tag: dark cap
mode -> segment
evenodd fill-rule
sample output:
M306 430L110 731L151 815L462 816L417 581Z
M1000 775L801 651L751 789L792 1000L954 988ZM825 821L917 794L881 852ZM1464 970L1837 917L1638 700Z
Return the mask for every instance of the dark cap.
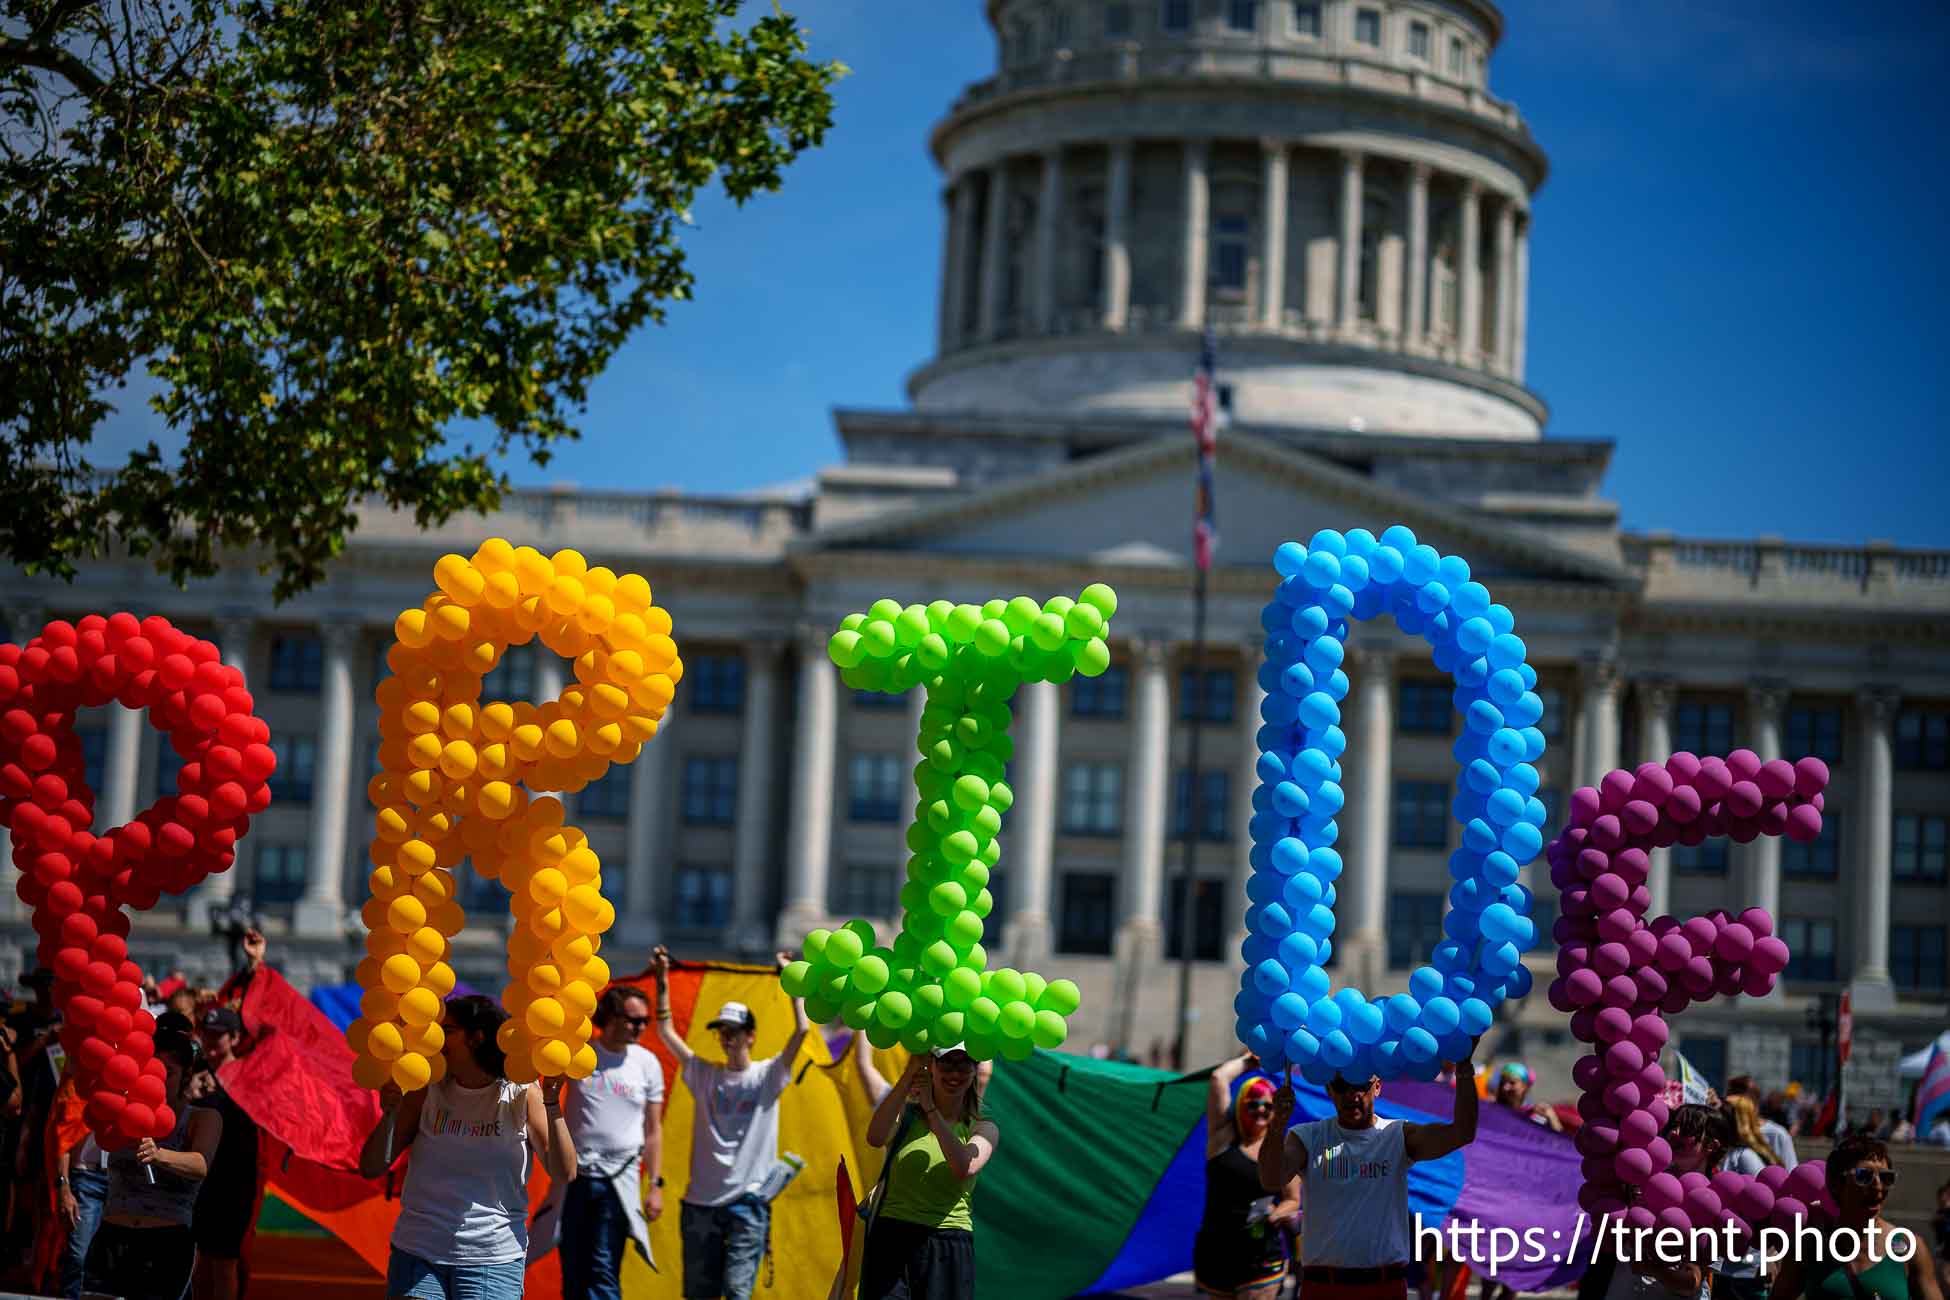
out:
M205 1012L201 1024L203 1029L241 1035L244 1029L243 1022L237 1012L226 1006L214 1006Z
M43 987L53 985L58 977L49 968L41 966L24 973L20 978L21 984L28 987Z

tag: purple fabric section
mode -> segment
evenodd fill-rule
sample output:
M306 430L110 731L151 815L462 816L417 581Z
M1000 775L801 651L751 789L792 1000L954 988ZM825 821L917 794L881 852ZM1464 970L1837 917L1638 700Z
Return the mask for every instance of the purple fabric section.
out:
M1577 1199L1582 1182L1581 1159L1571 1139L1486 1100L1480 1108L1477 1137L1465 1150L1466 1174L1445 1232L1444 1247L1480 1273L1486 1273L1520 1291L1537 1292L1571 1284L1590 1262L1593 1224L1582 1221ZM1383 1084L1384 1097L1445 1120L1454 1108L1452 1085L1401 1081ZM1504 1261L1492 1271L1492 1253ZM1467 1230L1472 1221L1480 1227L1472 1237Z

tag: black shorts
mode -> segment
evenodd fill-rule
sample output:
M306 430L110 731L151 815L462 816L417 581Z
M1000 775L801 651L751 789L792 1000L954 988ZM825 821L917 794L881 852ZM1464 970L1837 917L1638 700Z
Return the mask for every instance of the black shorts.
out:
M864 1254L858 1300L974 1300L976 1278L973 1233L960 1229L936 1229L882 1215L873 1221Z
M241 1258L242 1243L250 1228L257 1199L256 1188L250 1184L206 1184L195 1201L191 1228L197 1249L206 1256L223 1259Z

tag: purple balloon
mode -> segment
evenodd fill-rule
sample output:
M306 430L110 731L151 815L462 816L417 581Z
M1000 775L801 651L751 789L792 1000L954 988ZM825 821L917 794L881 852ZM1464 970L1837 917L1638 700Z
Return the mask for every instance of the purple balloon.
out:
M1626 1148L1618 1153L1613 1166L1618 1177L1625 1182L1632 1184L1641 1184L1654 1173L1651 1157L1643 1148Z
M1579 851L1575 860L1575 865L1578 875L1586 882L1594 881L1609 871L1611 863L1610 855L1594 847L1586 847Z
M1705 803L1699 790L1690 785L1677 785L1661 809L1665 817L1675 823L1683 825L1694 821L1699 817Z
M1743 911L1737 919L1751 931L1757 939L1769 936L1773 933L1773 920L1766 910L1756 907L1752 907Z
M1662 806L1673 790L1675 781L1671 773L1662 765L1648 762L1641 764L1635 771L1631 798L1645 801L1657 807Z
M1715 987L1716 979L1715 967L1708 957L1693 957L1686 965L1679 974L1680 981L1688 991L1697 997L1702 997Z
M1749 962L1749 968L1771 974L1777 974L1784 970L1790 956L1790 950L1783 940L1773 935L1757 940Z
M1644 1053L1634 1044L1628 1040L1613 1042L1605 1051L1606 1072L1614 1079L1629 1079L1635 1077L1645 1064Z
M1640 1114L1641 1094L1635 1081L1617 1081L1607 1085L1603 1091L1602 1101L1608 1113L1621 1118L1621 1145L1632 1145L1624 1127L1624 1120ZM1638 1141L1638 1146L1657 1134L1652 1134Z
M1783 834L1787 825L1790 811L1787 805L1781 802L1774 802L1764 805L1754 822L1762 834L1777 836Z
M1651 903L1651 894L1649 888L1642 883L1634 888L1626 906L1635 919L1642 917L1649 908Z
M1735 1192L1732 1201L1732 1208L1750 1224L1757 1225L1764 1224L1772 1213L1775 1202L1775 1193L1764 1183L1757 1178L1747 1182Z
M1663 1136L1654 1138L1646 1144L1646 1150L1652 1155L1656 1168L1665 1169L1670 1166L1672 1155L1669 1143Z
M1684 1191L1676 1175L1663 1171L1648 1179L1642 1189L1641 1201L1653 1214L1677 1206L1682 1200Z
M1653 961L1658 945L1658 938L1648 929L1638 928L1624 941L1632 967L1642 967Z
M1649 802L1635 799L1626 803L1620 813L1621 822L1628 833L1634 836L1648 835L1660 822L1660 812L1658 807Z
M1643 1147L1658 1136L1658 1129L1648 1111L1640 1107L1623 1116L1619 1122L1619 1140L1621 1147Z
M1636 886L1646 881L1649 871L1650 859L1645 850L1634 847L1622 850L1612 858L1612 871L1630 886Z
M1636 982L1631 975L1620 974L1606 981L1604 993L1601 1001L1604 1006L1611 1009L1621 1009L1633 1007L1638 1000L1640 991Z
M1723 1209L1720 1197L1709 1187L1697 1187L1686 1194L1683 1205L1695 1225L1702 1227L1712 1226L1720 1221Z
M1588 1092L1600 1083L1603 1077L1603 1063L1596 1055L1586 1055L1578 1058L1572 1068L1572 1079L1581 1092Z
M1800 804L1789 808L1787 816L1787 822L1783 833L1791 840L1801 843L1811 843L1819 837L1821 826L1821 812L1811 804Z
M1787 1166L1776 1165L1765 1167L1756 1177L1756 1182L1771 1192L1778 1192L1789 1176L1791 1171Z
M1639 916L1625 907L1618 907L1602 913L1598 922L1598 934L1604 941L1624 942L1639 925Z
M1725 798L1726 808L1733 816L1744 819L1753 818L1758 814L1764 802L1762 792L1756 783L1750 780L1739 780L1732 785Z
M1825 1167L1821 1161L1810 1161L1798 1165L1789 1174L1786 1185L1789 1194L1806 1201L1817 1200L1826 1190Z
M1619 1006L1605 1006L1597 1014L1595 1022L1596 1037L1601 1042L1607 1044L1625 1039L1631 1034L1634 1022L1630 1012Z
M1634 971L1633 976L1640 989L1640 1001L1650 1006L1655 1006L1660 1003L1669 991L1670 986L1666 977L1660 970L1653 966L1645 965Z
M1693 955L1703 956L1711 953L1716 945L1719 927L1712 919L1705 917L1693 917L1683 923L1682 930L1690 944Z
M1624 1216L1624 1221L1628 1229L1635 1234L1651 1233L1656 1227L1656 1216L1642 1204L1627 1207Z
M1669 1028L1660 1016L1645 1013L1635 1020L1629 1037L1648 1058L1653 1058L1669 1039Z
M1796 774L1794 765L1785 760L1776 758L1763 763L1754 778L1763 795L1770 800L1784 799L1795 790Z
M1615 1125L1603 1122L1589 1123L1580 1130L1581 1135L1586 1133L1590 1134L1590 1141L1594 1149L1593 1154L1608 1155L1615 1153L1618 1147L1618 1131Z
M1726 762L1719 758L1710 756L1700 760L1699 770L1692 784L1699 792L1704 803L1709 805L1718 801L1725 796L1736 778L1732 775Z
M1798 1221L1810 1218L1808 1207L1801 1199L1791 1196L1776 1196L1770 1221L1774 1225L1792 1231Z
M1773 991L1776 980L1775 974L1748 968L1742 974L1740 984L1740 993L1750 997L1766 997Z
M1707 1174L1696 1170L1679 1175L1682 1188L1688 1192L1698 1188L1705 1188L1711 1183Z
M1592 905L1601 911L1610 911L1623 905L1630 896L1631 888L1623 878L1609 871L1592 882L1588 892Z
M1657 1226L1660 1231L1670 1230L1683 1234L1690 1234L1693 1226L1690 1216L1679 1205L1660 1210L1656 1215Z
M1672 775L1676 786L1691 786L1700 769L1701 761L1697 756L1687 751L1679 751L1669 756L1664 765Z
M1812 798L1822 793L1830 778L1829 769L1823 760L1810 756L1795 761L1795 793L1804 798Z
M1602 995L1604 988L1604 981L1595 970L1586 968L1574 972L1566 978L1566 990L1568 998L1575 1006L1586 1007L1596 1004Z
M1752 780L1762 765L1759 755L1750 749L1742 748L1734 751L1726 757L1726 765L1737 781Z
M1591 828L1591 842L1599 848L1608 852L1620 847L1623 842L1623 828L1617 816L1611 813L1602 813L1593 822Z
M1598 791L1591 787L1580 787L1572 792L1569 801L1570 826L1577 828L1589 827L1599 812L1601 800Z
M1619 769L1608 772L1601 780L1599 787L1601 811L1611 814L1619 811L1630 798L1635 784L1635 776L1631 773Z
M1693 956L1693 947L1687 935L1682 931L1670 931L1658 940L1655 961L1661 970L1671 973L1683 969Z
M1735 921L1727 924L1720 929L1714 949L1716 955L1725 961L1737 964L1746 960L1753 950L1756 938L1753 932L1740 922Z
M1607 978L1623 973L1631 966L1631 952L1626 943L1608 942L1599 945L1588 953L1588 962L1603 976Z

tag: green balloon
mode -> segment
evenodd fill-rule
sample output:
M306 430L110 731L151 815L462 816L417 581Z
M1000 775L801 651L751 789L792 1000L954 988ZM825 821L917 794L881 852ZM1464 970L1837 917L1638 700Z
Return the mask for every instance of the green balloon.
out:
M946 1003L952 1010L965 1011L981 993L981 980L977 970L966 966L959 966L942 977Z
M917 1056L929 1051L932 1044L932 1036L930 1027L917 1021L911 1022L899 1032L899 1043L912 1054Z
M1003 1040L996 1034L991 1031L982 1033L975 1032L972 1028L963 1045L973 1059L979 1062L994 1059L998 1054Z
M851 991L850 980L844 972L832 972L829 968L815 973L814 980L814 995L821 1000L836 1005L843 1005L847 1000Z
M809 997L805 1003L808 1019L814 1023L829 1024L839 1016L841 1009L841 1003L816 997Z
M1038 1009L1050 1011L1061 1017L1067 1017L1075 1012L1080 1003L1080 994L1076 984L1067 979L1058 979L1049 982L1038 1002Z
M1045 601L1042 606L1043 612L1054 614L1060 617L1064 617L1075 604L1071 598L1061 595L1056 595Z
M982 888L969 902L967 910L979 919L986 919L992 912L994 904L993 896L988 889Z
M826 957L830 964L841 970L848 970L861 958L865 950L859 936L849 929L833 932L826 946Z
M1106 671L1110 663L1110 653L1108 647L1101 638L1093 638L1086 642L1073 643L1071 655L1077 671L1086 677L1094 678Z
M933 887L929 895L929 903L932 910L938 915L945 918L954 916L967 905L967 894L960 885L952 881L947 881Z
M987 959L986 951L981 944L977 943L969 947L962 957L962 966L976 972L980 972L986 969Z
M921 967L931 976L938 978L950 976L956 971L960 958L956 950L947 941L937 941L927 946L921 955Z
M1024 1000L1030 1003L1032 1007L1039 1007L1041 998L1047 987L1047 981L1041 975L1031 972L1023 972L1022 977L1025 985Z
M787 964L781 972L781 986L790 997L805 998L812 989L812 964L803 960L798 960Z
M850 630L840 630L829 639L828 654L832 662L842 669L849 669L857 666L864 657L861 634Z
M888 598L882 598L873 602L868 611L868 618L874 620L891 621L899 617L905 607L901 602Z
M1013 789L1005 782L998 781L989 786L989 806L999 813L1007 813L1013 805Z
M991 793L988 783L978 776L964 775L956 780L953 787L953 801L963 812L973 812L987 804Z
M912 966L919 960L921 948L915 937L910 933L904 930L897 934L892 945L892 950L898 963L905 966Z
M948 665L950 654L948 642L942 634L937 632L931 632L924 636L915 649L916 658L921 665L930 671L937 672Z
M1017 596L1007 602L1003 616L1003 621L1013 635L1024 635L1042 613L1041 606L1029 596Z
M1008 649L1012 638L1006 625L998 619L985 619L976 630L974 645L978 652L987 657L993 658L1003 655ZM888 635L891 639L891 627Z
M999 1029L1008 1038L1026 1038L1035 1024L1035 1013L1026 1002L1012 1000L1002 1007L998 1020Z
M912 996L914 1015L917 1020L932 1022L945 1010L945 993L940 983L920 983L913 988Z
M877 935L871 923L862 919L853 919L845 923L841 929L852 933L862 941L863 951L871 951L877 943Z
M992 840L999 835L1001 827L1001 814L994 808L985 804L976 810L971 819L972 827L976 834L978 840Z
M912 1003L907 996L897 991L889 990L878 999L875 1015L880 1023L896 1029L904 1027L912 1017ZM1023 1011L1033 1021L1033 1016L1024 1005Z
M885 959L879 953L870 953L861 957L853 966L850 977L851 986L860 993L871 996L880 993L888 984L889 968Z
M1067 1026L1063 1017L1053 1012L1045 1010L1035 1013L1031 1039L1034 1046L1046 1050L1053 1050L1061 1046L1067 1036Z
M981 608L983 617L987 619L1002 619L1008 607L1008 601L1003 598L993 598L983 603Z
M1001 855L1001 843L999 838L991 840L983 846L977 858L986 866L992 869L999 860Z
M989 974L984 983L984 991L1000 1005L1005 1005L1023 1000L1025 992L1025 985L1020 973L1011 968L1003 968ZM856 988L859 986L856 975Z
M902 647L912 648L931 632L925 606L912 605L905 608L894 620L897 641Z
M972 893L988 885L991 879L991 869L977 859L960 868L954 877L964 888Z
M824 928L811 930L802 943L802 952L807 961L817 964L824 960L826 947L832 933Z
M947 942L959 950L965 950L979 942L984 932L983 915L971 910L964 910L949 919L943 931ZM981 892L986 895L986 890Z
M1065 619L1053 613L1043 613L1036 617L1027 633L1031 642L1040 651L1053 652L1064 644L1067 634Z
M994 1030L1001 1011L1000 1006L988 996L980 996L973 1000L966 1009L967 1020L972 1033L987 1034Z
M861 644L867 656L877 659L884 659L891 656L897 644L896 632L892 622L876 619L865 624L860 631Z
M965 1031L965 1017L962 1011L949 1010L941 1013L934 1019L932 1032L937 1042L945 1044L952 1044L961 1040Z
M869 1042L876 1048L884 1051L891 1049L902 1040L900 1032L877 1021L866 1029L866 1035Z
M1095 608L1107 622L1114 617L1118 604L1117 596L1112 588L1102 583L1092 583L1080 593L1079 602Z
M842 620L840 626L841 630L856 631L868 621L866 613L855 612L847 615Z
M841 1021L849 1028L857 1031L866 1029L873 1021L877 1007L876 1001L872 999L850 1001L841 1008Z
M959 867L973 860L981 849L981 843L974 834L964 829L952 833L942 841L941 848L942 855L950 864Z
M1080 641L1087 641L1099 635L1104 627L1104 618L1094 606L1079 603L1067 611L1064 618L1066 632L1070 638Z
M969 644L974 638L977 629L983 620L981 610L974 605L956 605L946 621L945 631L950 641L963 645Z
M1003 1059L1013 1061L1026 1061L1034 1055L1035 1046L1028 1036L1018 1038L1003 1037L1000 1041L998 1053Z

